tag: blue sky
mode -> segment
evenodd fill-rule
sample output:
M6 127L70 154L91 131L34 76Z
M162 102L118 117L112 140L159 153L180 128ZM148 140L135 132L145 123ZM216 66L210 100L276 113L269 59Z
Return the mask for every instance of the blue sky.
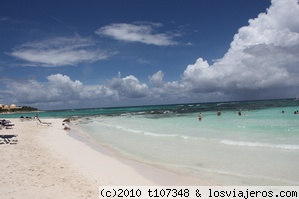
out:
M187 1L177 0L150 0L70 1L66 0L52 1L17 1L13 0L0 2L0 104L10 104L27 105L45 109L53 109L139 105L154 104L263 99L295 97L299 90L299 8L297 0L194 0Z

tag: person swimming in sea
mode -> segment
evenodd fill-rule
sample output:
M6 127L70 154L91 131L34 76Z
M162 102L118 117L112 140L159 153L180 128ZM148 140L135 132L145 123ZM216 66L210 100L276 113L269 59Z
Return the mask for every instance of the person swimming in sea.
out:
M217 116L221 116L221 111L219 109L217 112Z
M240 116L242 115L241 108L238 113L239 117Z

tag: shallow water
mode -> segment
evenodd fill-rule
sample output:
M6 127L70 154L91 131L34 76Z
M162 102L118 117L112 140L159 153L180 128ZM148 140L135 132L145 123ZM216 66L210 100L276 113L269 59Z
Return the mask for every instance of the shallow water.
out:
M232 185L299 185L299 115L292 114L294 107L283 107L285 114L281 113L282 109L281 107L247 111L242 111L242 116L238 116L237 111L223 111L221 116L217 116L215 111L204 111L202 121L197 120L197 113L190 113L180 114L176 113L114 116L115 117L99 116L79 125L97 141L129 157L186 175L197 177L219 184Z

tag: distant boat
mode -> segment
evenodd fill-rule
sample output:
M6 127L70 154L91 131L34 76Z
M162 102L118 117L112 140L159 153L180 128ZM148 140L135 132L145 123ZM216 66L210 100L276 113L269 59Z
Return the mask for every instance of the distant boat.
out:
M299 100L299 95L297 93L297 98L296 96L295 100Z

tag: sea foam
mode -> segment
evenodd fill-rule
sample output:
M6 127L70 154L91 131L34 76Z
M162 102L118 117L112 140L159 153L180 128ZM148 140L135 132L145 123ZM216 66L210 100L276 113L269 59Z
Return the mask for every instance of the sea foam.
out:
M258 147L273 148L289 150L299 150L299 145L280 144L260 143L262 142L247 142L241 141L225 140L221 140L221 142L222 144L238 146L251 147Z

